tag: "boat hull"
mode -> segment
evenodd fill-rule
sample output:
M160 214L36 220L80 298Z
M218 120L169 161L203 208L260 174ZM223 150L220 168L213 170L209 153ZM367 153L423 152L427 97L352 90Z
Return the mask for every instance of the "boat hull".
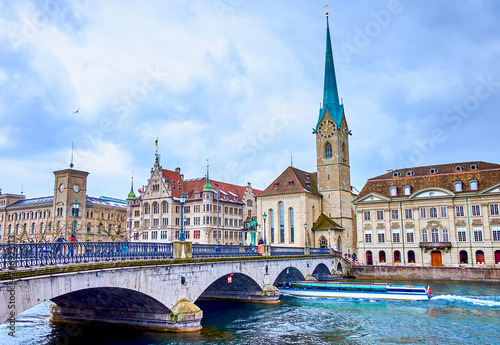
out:
M280 289L281 294L286 295L304 297L332 298L351 298L372 299L395 300L427 300L430 298L426 295L402 294L384 293L362 292L352 292L344 291L346 292L338 291L333 292L325 291L309 291L289 289Z

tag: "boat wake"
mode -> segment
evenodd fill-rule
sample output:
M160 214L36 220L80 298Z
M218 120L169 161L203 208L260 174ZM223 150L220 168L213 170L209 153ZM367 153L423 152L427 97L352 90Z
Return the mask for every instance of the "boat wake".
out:
M458 302L464 302L473 304L478 305L492 307L500 307L500 301L482 299L462 296L452 295L438 295L440 296L435 296L431 297L431 301L438 300L444 300Z

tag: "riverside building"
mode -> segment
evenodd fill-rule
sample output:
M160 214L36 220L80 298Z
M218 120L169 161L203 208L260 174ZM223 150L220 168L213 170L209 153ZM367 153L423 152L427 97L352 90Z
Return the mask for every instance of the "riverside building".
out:
M500 267L500 165L479 161L407 168L390 171L385 174L369 179L354 202L357 215L358 246L357 251L359 260L369 265L470 267Z
M261 192L252 188L249 182L245 187L209 179L209 168L207 163L207 174L204 178L185 179L179 167L174 170L163 169L160 163L160 155L156 154L155 163L151 170L150 178L144 188L140 189L137 197L132 188L128 198L127 223L128 230L132 235L132 240L138 242L171 242L179 240L181 235L181 222L184 222L185 240L195 243L213 244L219 241L223 244L235 244L248 243L248 230L246 226L248 219L256 215L256 196Z
M352 190L350 178L349 137L351 133L348 126L343 104L339 101L327 13L326 49L323 104L320 108L313 132L316 139L317 172L307 172L290 166L258 196L258 207L261 211L258 215L258 222L264 227L266 243L274 245L330 248L346 253L352 253L356 246L356 235L352 202L355 196Z
M88 172L71 169L54 171L54 194L50 196L29 199L23 194L0 194L0 228L1 242L5 242L9 239L15 238L15 242L54 242L59 236L67 240L74 233L79 241L107 241L122 240L125 235L125 223L126 201L107 197L93 197L87 196L87 182ZM75 209L78 213L75 219Z

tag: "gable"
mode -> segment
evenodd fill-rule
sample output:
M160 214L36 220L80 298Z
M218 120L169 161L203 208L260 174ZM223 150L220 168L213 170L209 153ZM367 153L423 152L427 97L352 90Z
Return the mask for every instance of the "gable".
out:
M355 204L362 203L381 202L388 202L392 200L389 198L376 193L370 193L354 201Z
M434 188L430 187L432 188L425 188L417 191L411 194L408 198L409 199L429 198L440 197L447 197L454 196L456 195L452 192L448 190L441 188Z

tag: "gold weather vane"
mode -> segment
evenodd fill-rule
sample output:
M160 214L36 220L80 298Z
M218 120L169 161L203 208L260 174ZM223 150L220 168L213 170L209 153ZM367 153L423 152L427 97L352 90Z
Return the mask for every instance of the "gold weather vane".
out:
M328 19L328 4L327 4L322 8L326 8L327 12L326 10L326 16Z

